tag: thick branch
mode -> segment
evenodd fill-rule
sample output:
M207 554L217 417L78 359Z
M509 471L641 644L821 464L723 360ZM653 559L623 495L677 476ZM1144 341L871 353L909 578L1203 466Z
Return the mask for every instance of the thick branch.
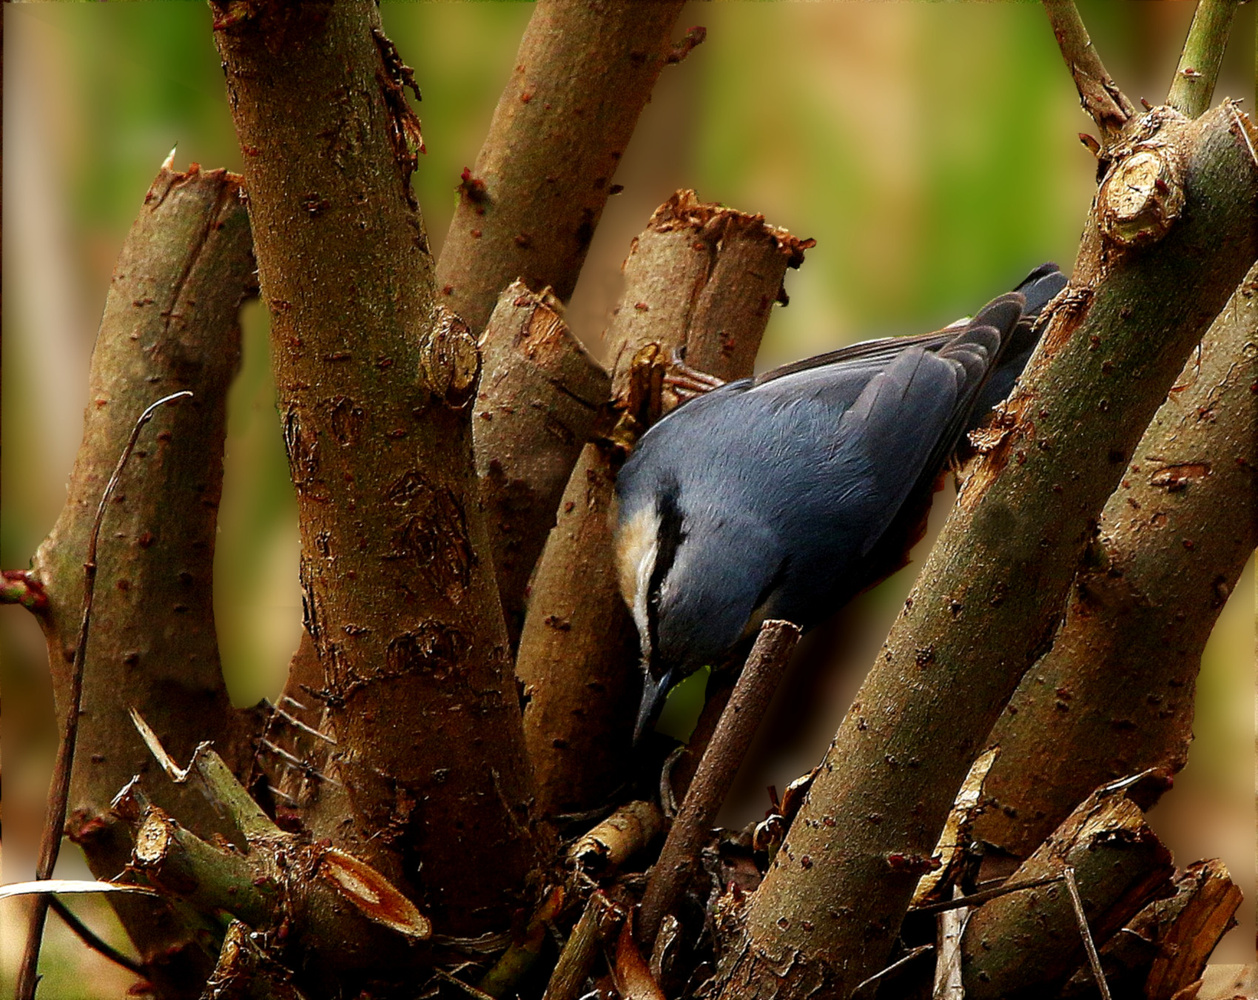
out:
M819 984L840 994L882 967L912 891L916 876L890 862L893 856L927 856L935 845L958 786L1019 680L1050 643L1068 587L1104 501L1116 487L1139 438L1191 351L1258 253L1258 172L1233 107L1227 105L1194 122L1151 112L1142 135L1181 165L1183 212L1136 252L1102 232L1103 195L1085 233L1076 273L999 424L999 440L963 487L952 515L832 745L807 801L748 909L745 940L729 950L725 995L801 996Z
M1190 118L1203 114L1209 107L1230 33L1231 25L1239 0L1199 0L1166 101L1168 105Z
M598 802L622 781L631 762L628 748L641 680L635 666L636 634L615 580L609 515L618 456L604 445L587 444L568 482L553 531L538 565L517 660L517 674L525 685L525 729L543 814L579 810ZM636 238L624 266L626 288L607 334L613 367L613 397L622 408L636 391L631 380L650 366L634 365L648 354L664 360L680 349L701 357L713 375L727 379L747 376L787 266L801 262L805 243L765 224L763 218L698 202L692 191L682 191L655 212L646 230Z
M559 501L581 448L589 439L597 415L607 399L610 386L608 374L573 337L562 317L562 305L548 292L534 296L522 282L513 282L502 294L480 341L483 369L473 425L475 453L499 589L511 639L518 643L524 612L529 577L554 523Z
M1258 409L1254 404L1254 332L1258 327L1258 269L1246 276L1191 358L1138 445L1121 484L1105 506L1098 535L1074 581L1064 621L1051 651L1028 673L988 739L1003 749L984 786L991 805L975 822L975 836L1020 857L1026 857L1093 787L1155 766L1177 771L1185 764L1192 731L1194 685L1204 647L1227 598L1258 541L1258 475L1252 456L1258 433Z
M200 739L213 739L234 769L248 766L250 718L233 712L221 677L213 618L211 578L218 503L221 489L226 393L239 356L238 305L254 288L250 233L237 177L220 170L179 172L163 165L119 255L93 355L83 438L64 510L34 559L30 577L46 594L48 608L42 613L59 716L69 711L73 656L84 590L83 560L100 496L140 412L158 396L189 389L195 397L158 413L121 476L100 544L90 645L83 665L83 693L67 827L98 878L113 878L130 855L129 836L117 827L109 811L110 798L148 761L148 752L128 722L128 706L139 708L176 752L187 754ZM146 964L162 955L162 965L152 967L162 993L195 996L209 959L166 910L152 902L111 898ZM198 794L163 788L157 800L205 835L228 831Z
M1152 899L1165 894L1174 871L1169 852L1148 828L1140 808L1123 794L1102 790L1084 802L1009 880L1023 882L1060 873L1066 867L1074 868L1090 932L1095 940L1103 943ZM984 904L971 915L962 940L962 970L966 997L980 1000L1027 995L1049 990L1070 975L1084 958L1084 944L1065 884L1057 883L1005 895Z
M1110 77L1094 47L1073 0L1042 0L1063 56L1076 85L1084 111L1095 121L1107 145L1116 140L1129 120L1135 115L1135 107Z
M485 326L502 290L517 277L536 293L549 285L562 302L570 298L612 184L613 175L659 74L673 50L668 36L682 6L681 0L633 4L609 1L543 0L534 10L482 149L459 189L460 199L437 266L437 283L443 302L479 333Z
M664 917L671 913L681 892L699 868L699 853L734 780L799 639L799 629L790 622L771 620L763 624L714 733L653 869L642 901L638 929L638 941L648 945L654 941Z
M311 826L369 862L418 900L442 933L473 934L501 925L533 862L533 843L525 825L529 785L519 712L472 461L469 404L476 385L479 358L466 327L434 306L431 256L409 183L419 140L417 120L404 99L410 73L379 29L375 4L360 0L342 4L214 3L217 39L246 170L261 285L272 316L273 365L301 528L305 623L323 667L335 769L347 788L351 816L335 802L311 809Z

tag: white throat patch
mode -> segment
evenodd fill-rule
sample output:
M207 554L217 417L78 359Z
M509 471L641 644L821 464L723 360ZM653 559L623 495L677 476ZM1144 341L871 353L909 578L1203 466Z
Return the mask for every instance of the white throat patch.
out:
M640 637L641 655L644 664L650 661L650 636L648 610L649 588L658 553L661 518L655 508L641 510L617 531L615 547L619 585L623 596L630 609Z

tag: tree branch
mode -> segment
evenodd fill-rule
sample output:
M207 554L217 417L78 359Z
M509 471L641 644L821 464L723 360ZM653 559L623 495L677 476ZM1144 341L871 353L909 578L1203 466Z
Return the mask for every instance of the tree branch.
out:
M622 781L631 762L627 752L641 680L635 665L636 633L617 587L609 513L619 455L604 444L586 445L569 480L552 533L536 571L517 661L517 675L525 685L525 732L537 783L539 807L543 815L582 810L606 796ZM782 297L782 280L788 266L798 266L809 243L764 223L763 218L700 202L691 191L681 191L660 207L632 246L624 267L626 287L607 334L613 364L612 395L620 410L636 410L634 377L662 372L664 360L683 348L688 358L701 358L711 374L726 379L748 376L773 303Z
M1077 270L1016 392L997 419L998 440L963 487L956 507L843 724L799 816L747 910L745 939L731 947L723 969L724 995L801 996L818 985L843 993L883 965L917 878L891 863L892 856L927 856L934 847L962 778L1022 675L1047 648L1094 519L1117 484L1140 436L1192 349L1258 253L1258 170L1230 105L1192 122L1171 113L1147 115L1142 143L1156 140L1164 155L1182 165L1184 209L1136 253L1102 229L1103 197L1086 228ZM1116 151L1115 171L1133 151Z
M121 952L99 936L89 927L56 895L50 895L49 900L49 907L87 947L97 952L107 959L139 977L143 977L147 974L142 964Z
M638 940L647 948L654 941L664 917L671 913L681 893L698 868L699 853L736 776L798 641L800 629L790 622L771 620L764 622L718 724L650 876L641 906L638 927Z
M1117 140L1127 123L1135 114L1135 107L1109 75L1094 47L1073 0L1044 0L1044 6L1063 56L1074 80L1085 112L1094 120L1102 135L1103 143L1107 146Z
M200 738L214 739L234 769L248 762L252 717L232 710L220 673L212 605L212 564L222 470L226 393L239 356L238 305L256 289L248 223L237 177L221 170L177 172L168 161L157 175L119 255L93 354L84 432L64 509L34 558L29 578L45 592L48 607L42 615L58 715L78 720L77 749L68 801L69 835L82 847L93 874L111 879L130 855L129 835L114 822L108 804L120 786L145 767L149 755L129 725L126 706L137 706L178 753L187 753ZM167 910L151 901L111 899L161 994L181 996L200 989L211 960ZM158 395L188 389L195 397L164 415L154 441L134 452L109 506L110 531L100 545L90 656L75 658L86 584L83 567L102 490L133 430L136 415ZM227 829L199 795L163 788L157 800L207 836ZM74 712L78 670L82 669L82 713Z
M613 175L659 74L673 52L669 34L683 3L677 0L628 5L610 1L545 0L536 6L515 59L513 74L498 103L489 132L471 171L464 174L458 205L438 263L436 281L444 304L461 316L478 335L485 326L502 290L517 277L535 293L550 285L561 302L570 299L611 187Z
M1166 101L1168 105L1190 118L1198 117L1208 110L1222 62L1238 0L1199 0Z
M475 934L501 926L534 863L534 845L526 824L530 791L518 705L472 460L470 414L480 361L467 327L434 304L431 255L409 182L420 142L419 123L404 99L411 73L380 29L374 2L292 5L274 1L243 6L215 0L215 31L247 177L261 284L272 318L272 360L301 529L305 625L323 667L328 718L337 746L331 758L348 798L321 799L305 814L312 829L367 861L414 898L446 934Z
M1258 265L1250 270L1193 354L1138 445L1122 481L1103 509L1099 531L1078 571L1053 648L1027 675L987 739L1003 749L984 786L991 806L975 821L975 837L1021 858L1028 855L1093 787L1156 766L1176 772L1185 764L1192 733L1194 685L1205 644L1258 539L1254 508L1258 480L1252 457L1258 434L1258 411L1253 402L1253 331L1258 328Z
M1165 893L1174 870L1170 854L1149 828L1139 807L1125 793L1102 789L1087 799L1009 880L1016 883L1061 874L1065 868L1074 868L1089 929L1096 940L1105 941L1152 899ZM1079 930L1068 886L1056 882L1043 888L1004 895L981 906L971 916L962 940L963 974L966 997L975 1000L1012 996L1030 987L1049 991L1071 974L1085 957L1085 942Z
M48 794L48 801L35 875L36 880L51 879L58 858L66 818L82 703L84 670L97 572L98 543L104 516L143 429L161 406L193 396L190 391L184 390L160 399L146 407L137 419L100 498L90 531L83 565L84 581L79 629L70 669L70 680L56 758ZM21 1000L32 1000L37 984L37 970L43 931L50 900L49 895L41 894L35 898L31 912L24 954L18 977L17 997Z
M524 612L529 578L553 525L560 498L582 447L589 440L597 415L609 396L610 377L572 335L562 317L562 304L548 291L536 296L518 280L504 290L480 340L483 368L473 427L475 454L500 595L512 644L518 643Z

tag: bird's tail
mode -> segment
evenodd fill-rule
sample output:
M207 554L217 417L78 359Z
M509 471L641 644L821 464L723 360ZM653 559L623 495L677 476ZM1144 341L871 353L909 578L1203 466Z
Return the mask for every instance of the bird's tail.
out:
M1047 262L1036 268L1015 288L1026 300L1022 318L1013 332L1010 342L1003 352L1000 361L977 396L967 427L970 431L979 424L993 408L1008 397L1016 380L1022 373L1039 339L1041 333L1036 321L1046 304L1065 287L1068 280L1055 263Z

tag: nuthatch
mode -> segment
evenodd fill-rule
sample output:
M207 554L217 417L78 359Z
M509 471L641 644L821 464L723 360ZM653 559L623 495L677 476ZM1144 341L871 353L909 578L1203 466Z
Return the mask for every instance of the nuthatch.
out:
M704 665L716 665L767 618L786 619L807 630L899 565L923 518L928 498L963 434L1007 395L1038 339L1032 321L1067 281L1054 264L1044 264L1014 290L990 302L974 318L924 336L868 341L721 386L680 406L645 433L617 477L616 554L620 586L639 631L644 687L634 742L653 724L671 684Z

